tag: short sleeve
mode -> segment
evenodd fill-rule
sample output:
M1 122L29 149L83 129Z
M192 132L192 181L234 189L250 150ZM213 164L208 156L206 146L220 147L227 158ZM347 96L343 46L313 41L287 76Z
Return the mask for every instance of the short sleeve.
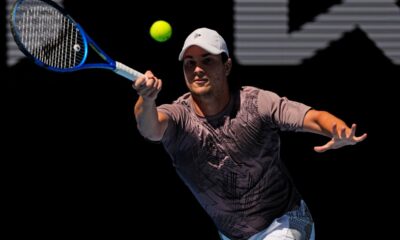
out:
M297 131L303 129L303 123L305 115L311 108L311 107L299 102L293 101L285 97L281 97L275 93L271 92L272 91L260 90L258 97L258 110L262 118L267 121L272 121L280 130L285 131Z

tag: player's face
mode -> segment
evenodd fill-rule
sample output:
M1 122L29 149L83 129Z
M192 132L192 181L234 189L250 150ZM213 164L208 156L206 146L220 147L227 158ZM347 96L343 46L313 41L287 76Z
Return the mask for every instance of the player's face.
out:
M203 96L214 95L222 91L226 91L228 87L226 69L225 65L222 61L221 55L213 55L201 48L197 46L190 46L186 51L183 57L183 67L186 83L189 89L194 95Z

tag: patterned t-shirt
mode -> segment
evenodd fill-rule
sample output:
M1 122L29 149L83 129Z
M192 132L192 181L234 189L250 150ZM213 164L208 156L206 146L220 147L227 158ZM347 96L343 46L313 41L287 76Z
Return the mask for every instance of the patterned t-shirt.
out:
M280 158L280 142L279 131L294 131L302 129L304 116L310 107L298 102L291 101L284 97L280 97L274 93L253 87L244 87L232 96L229 103L222 112L212 117L201 117L196 114L192 105L191 95L186 93L171 104L159 105L158 110L168 115L170 119L167 129L163 137L162 142L170 156L178 174L189 188L216 225L220 232L232 239L245 239L265 228L275 219L294 206L300 198Z

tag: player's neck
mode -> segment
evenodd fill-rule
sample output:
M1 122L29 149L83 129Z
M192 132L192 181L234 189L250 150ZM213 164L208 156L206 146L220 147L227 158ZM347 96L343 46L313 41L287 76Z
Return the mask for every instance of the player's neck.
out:
M225 109L225 107L229 104L230 98L231 97L229 91L228 91L223 94L217 96L209 97L196 96L192 95L191 100L192 98L192 105L196 114L199 116L204 117L208 117L216 115Z

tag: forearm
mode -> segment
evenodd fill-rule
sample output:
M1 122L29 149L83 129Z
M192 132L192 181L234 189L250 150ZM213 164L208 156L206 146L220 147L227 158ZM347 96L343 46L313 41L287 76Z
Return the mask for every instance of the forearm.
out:
M304 124L304 128L306 131L315 133L323 135L328 137L332 137L333 133L333 127L336 123L336 129L340 130L344 128L346 129L346 131L350 130L346 123L342 120L330 113L325 111L310 110L306 115L305 117Z
M164 132L165 128L163 128L164 123L160 121L158 112L157 111L156 104L154 100L145 100L140 96L136 103L134 111L135 112L135 116L137 123L137 127L140 133L146 138L153 141L160 141Z
M331 138L327 143L321 146L315 146L314 149L317 152L324 152L331 149L337 149L349 145L353 145L364 140L367 136L366 132L360 136L355 136L356 128L356 124L352 124L351 128L348 127L344 121L326 111L318 111L312 109L305 114L303 129L306 131L320 134Z

